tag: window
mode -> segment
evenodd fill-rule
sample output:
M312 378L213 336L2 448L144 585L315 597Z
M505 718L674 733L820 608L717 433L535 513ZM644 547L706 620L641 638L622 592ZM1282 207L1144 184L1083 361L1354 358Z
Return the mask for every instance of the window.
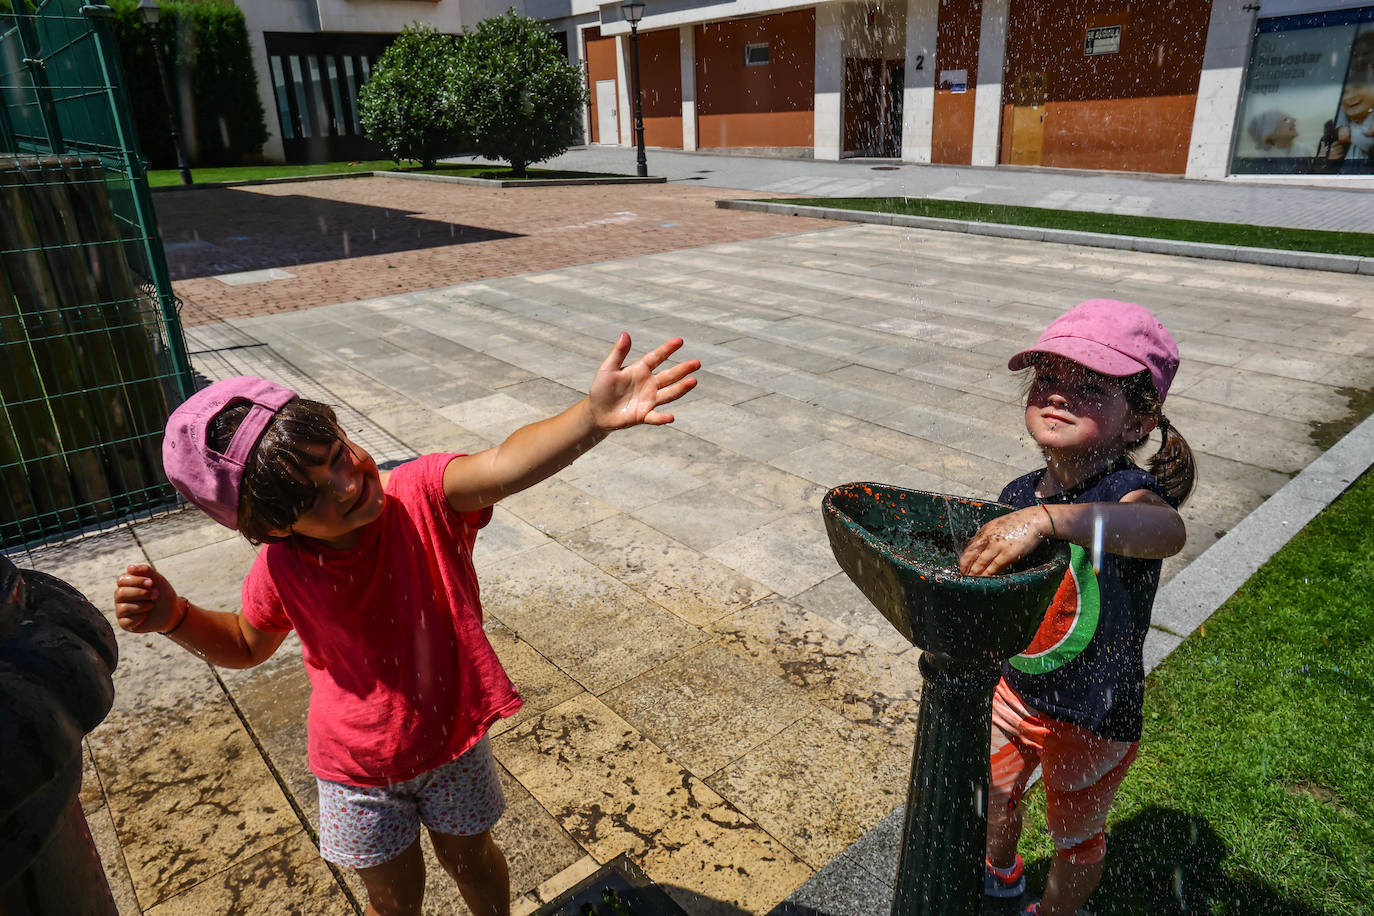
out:
M1374 161L1374 72L1374 6L1365 8L1260 19L1251 41L1249 61L1234 133L1231 172L1239 174L1299 174L1350 173L1369 175Z
M755 43L753 44L747 44L745 50L745 62L746 66L763 66L768 64L770 59L769 51L770 47L769 43Z

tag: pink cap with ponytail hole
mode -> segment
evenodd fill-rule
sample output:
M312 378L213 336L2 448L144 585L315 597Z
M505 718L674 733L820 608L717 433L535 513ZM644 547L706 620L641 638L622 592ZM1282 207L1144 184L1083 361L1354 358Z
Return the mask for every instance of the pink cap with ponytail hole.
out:
M1031 365L1036 354L1045 353L1065 357L1105 376L1122 377L1148 370L1161 402L1166 397L1179 365L1179 354L1175 341L1160 321L1141 305L1106 299L1092 299L1081 303L1055 319L1042 334L1036 344L1013 355L1008 363L1008 369L1019 370Z
M268 426L279 410L296 396L296 392L264 379L244 375L219 381L197 392L175 410L168 420L163 446L164 471L176 490L222 525L236 530L241 485L245 468ZM208 442L209 427L216 414L239 404L251 405L249 412L235 432L226 453L215 452Z

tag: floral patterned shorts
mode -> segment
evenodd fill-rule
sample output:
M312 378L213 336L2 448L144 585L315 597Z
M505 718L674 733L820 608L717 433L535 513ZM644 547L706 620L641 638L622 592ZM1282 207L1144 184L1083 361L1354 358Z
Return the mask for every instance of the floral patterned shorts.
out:
M418 838L421 823L434 832L462 836L477 835L491 828L504 812L505 802L489 740L486 736L456 760L409 780L386 787L360 787L319 779L318 783L321 855L328 861L353 870L381 865L405 851Z

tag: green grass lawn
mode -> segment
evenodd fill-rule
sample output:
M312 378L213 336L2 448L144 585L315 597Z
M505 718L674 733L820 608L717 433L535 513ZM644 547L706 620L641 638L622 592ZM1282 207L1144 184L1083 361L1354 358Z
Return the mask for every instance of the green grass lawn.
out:
M1172 240L1374 257L1374 234L1294 229L1189 220L1171 219L920 198L790 198L773 200L778 203L838 208L938 218L1061 229Z
M1124 783L1108 822L1108 867L1090 907L1102 916L1175 913L1271 916L1275 914L1365 914L1374 912L1374 687L1374 474L1368 473L1273 558L1149 677L1140 757ZM1027 830L1022 843L1032 895L1042 891L1052 848L1043 828L1043 792L1036 789L1027 800Z
M306 165L273 165L192 169L192 177L195 184L249 181L274 178L304 177L313 175L379 171L401 171L450 176L515 180L509 167L494 167L490 165L440 163L434 169L422 169L416 164L401 164L388 160L322 163ZM595 173L529 168L525 177L529 179L550 179L630 177L612 173ZM149 186L155 187L181 184L178 169L148 171Z

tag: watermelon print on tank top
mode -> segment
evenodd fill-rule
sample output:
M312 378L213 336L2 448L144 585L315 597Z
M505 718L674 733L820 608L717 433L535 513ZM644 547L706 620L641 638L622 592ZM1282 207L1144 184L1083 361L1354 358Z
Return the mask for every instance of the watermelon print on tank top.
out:
M1042 674L1055 670L1079 655L1088 645L1097 629L1101 605L1097 578L1085 549L1077 544L1070 544L1070 567L1030 645L1020 654L1010 659L1008 664L1027 674Z
M1086 728L1103 738L1119 741L1139 741L1144 689L1143 651L1162 561L1103 553L1099 570L1095 574L1086 548L1071 544L1070 568L1030 646L1003 665L1003 677L1028 706L1043 715ZM1042 503L1055 505L1118 502L1134 490L1150 490L1173 504L1153 476L1124 459L1070 490L1043 497L1037 495L1046 472L1043 468L1020 477L1004 488L999 501L1019 509Z

